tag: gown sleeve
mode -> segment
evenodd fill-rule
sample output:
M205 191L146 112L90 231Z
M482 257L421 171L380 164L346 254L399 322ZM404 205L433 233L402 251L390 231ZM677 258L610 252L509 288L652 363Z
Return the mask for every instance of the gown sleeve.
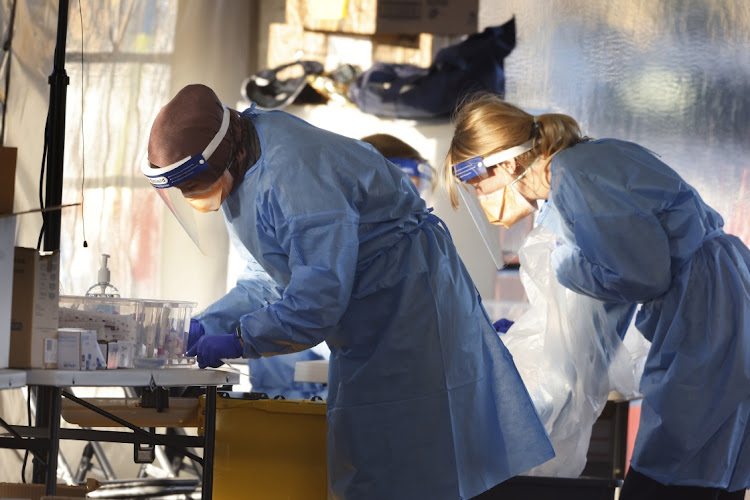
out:
M282 290L276 283L262 268L256 261L248 261L245 268L238 278L235 286L226 294L194 317L200 322L208 335L234 333L240 322L240 316L258 310L271 304L281 297Z
M559 282L571 290L602 300L620 303L641 302L661 295L669 288L671 280L669 239L656 214L666 202L664 192L652 176L639 176L638 160L626 156L607 155L594 165L589 164L580 169L568 158L553 165L553 190L551 197L565 223L574 235L575 245L563 244L553 251L552 264Z
M287 260L290 276L280 300L241 318L242 336L245 345L244 356L249 358L294 352L318 345L325 340L339 323L349 305L359 253L359 213L351 200L357 187L348 188L343 185L349 181L336 177L347 171L342 165L334 165L342 155L323 154L316 158L317 165L302 165L291 174L279 173L266 194L261 209L261 232L272 237ZM358 161L349 156L347 161Z

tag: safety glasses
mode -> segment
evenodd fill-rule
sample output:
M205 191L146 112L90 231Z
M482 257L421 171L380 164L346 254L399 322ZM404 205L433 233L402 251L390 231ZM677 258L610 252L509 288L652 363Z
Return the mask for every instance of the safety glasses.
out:
M491 155L486 158L479 156L468 159L453 166L452 169L454 176L463 182L467 182L470 180L478 177L483 178L487 177L487 169L516 157L531 150L535 140L531 139L520 145Z

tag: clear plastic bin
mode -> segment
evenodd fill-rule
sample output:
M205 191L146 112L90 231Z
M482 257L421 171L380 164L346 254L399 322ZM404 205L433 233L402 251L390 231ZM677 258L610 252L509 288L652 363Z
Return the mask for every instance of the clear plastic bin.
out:
M59 327L96 329L99 342L127 341L136 343L135 368L152 368L172 364L190 364L191 359L184 358L192 310L198 305L194 302L79 296L60 296Z
M134 299L103 297L73 296L60 296L59 307L59 328L83 328L97 331L97 341L104 342L128 341L137 342L138 328L137 324L139 301Z
M139 329L137 358L150 358L178 360L183 357L187 346L187 341L192 309L198 304L190 302L149 300L141 300L139 312Z

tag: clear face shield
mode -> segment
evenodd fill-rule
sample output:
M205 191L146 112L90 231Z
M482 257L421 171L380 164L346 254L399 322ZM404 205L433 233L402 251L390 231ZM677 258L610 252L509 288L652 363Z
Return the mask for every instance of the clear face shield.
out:
M434 169L427 163L423 161L411 158L399 158L387 158L393 163L399 167L405 173L410 177L415 184L423 200L428 201L432 192L432 183L434 175Z
M214 183L199 192L183 192L177 187L181 184L208 170L209 166L208 160L218 147L229 129L230 119L230 113L228 108L224 107L224 112L220 129L206 147L203 152L191 157L187 157L166 167L158 168L153 168L146 158L140 168L146 177L191 239L202 252L206 255L206 242L200 237L204 223L200 219L201 212L216 211L220 205L221 194L216 191L227 185L227 175L231 182L231 175L225 170L222 176Z
M501 269L505 267L504 250L501 244L502 238L501 234L505 229L494 220L490 220L487 210L481 201L474 187L470 185L464 184L473 179L483 179L488 177L487 169L516 157L531 150L533 146L533 139L523 144L489 156L487 158L477 157L471 158L453 166L453 173L462 183L458 188L459 194L482 238L497 268ZM527 173L528 169L512 183L514 183ZM501 191L511 189L507 187Z

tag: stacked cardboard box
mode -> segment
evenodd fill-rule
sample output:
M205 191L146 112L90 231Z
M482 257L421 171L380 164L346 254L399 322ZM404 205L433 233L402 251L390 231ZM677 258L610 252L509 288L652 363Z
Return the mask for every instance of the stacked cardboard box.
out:
M429 67L437 51L459 41L463 35L477 31L476 13L478 6L477 0L447 2L391 0L286 0L286 23L272 23L269 27L269 40L266 67L274 68L296 60L314 60L322 63L327 73L344 64L351 64L366 70L375 62L402 64Z
M291 24L300 24L307 30L349 33L366 35L379 34L410 34L429 33L435 35L460 35L474 33L478 28L478 0L287 0L286 5L287 22Z

